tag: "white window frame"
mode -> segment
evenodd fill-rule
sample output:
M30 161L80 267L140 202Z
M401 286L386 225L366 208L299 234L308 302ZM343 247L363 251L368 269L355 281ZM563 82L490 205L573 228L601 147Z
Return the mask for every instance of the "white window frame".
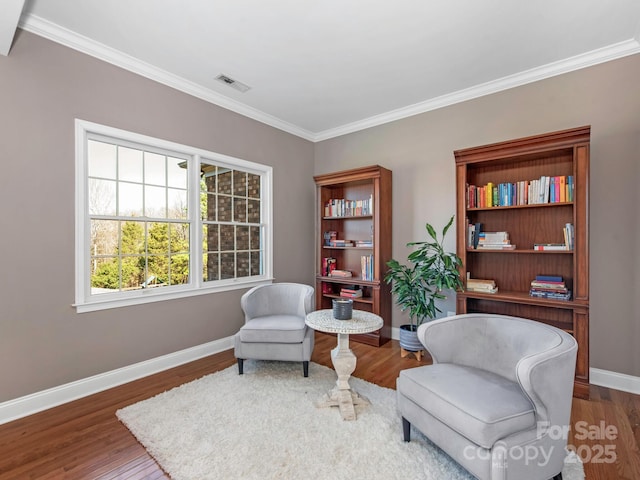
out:
M244 288L272 282L273 254L273 174L272 167L233 157L82 120L75 119L76 153L75 207L75 301L73 305L78 313L135 305ZM146 146L153 150L167 151L179 157L187 157L189 162L188 187L188 205L190 229L190 244L189 283L158 288L109 293L91 296L90 259L90 224L88 206L88 168L87 147L90 136L108 137L124 144L131 143ZM259 175L261 179L261 217L263 249L262 275L211 281L203 281L202 228L200 205L200 164L205 161Z

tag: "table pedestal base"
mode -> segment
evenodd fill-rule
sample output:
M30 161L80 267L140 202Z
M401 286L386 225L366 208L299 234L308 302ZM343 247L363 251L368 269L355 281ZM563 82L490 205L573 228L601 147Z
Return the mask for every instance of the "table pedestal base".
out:
M337 334L337 345L331 352L331 359L338 378L335 386L315 404L319 407L327 407L338 406L343 420L356 420L355 405L369 405L369 400L351 390L349 383L350 376L355 371L356 363L356 357L349 347L349 334L365 334L382 328L383 320L380 316L369 312L358 310L352 310L352 320L339 320L334 318L332 309L323 309L308 313L305 319L306 325L318 331Z
M370 405L368 399L351 390L349 383L349 378L355 369L356 363L356 357L349 348L349 334L338 334L338 344L331 352L332 363L338 376L335 387L321 398L317 403L317 407L325 407L338 406L343 420L356 420L355 405Z
M343 419L344 420L355 420L356 418L355 405L370 405L369 399L351 390L340 390L335 386L331 391L324 395L315 405L320 408L338 406Z

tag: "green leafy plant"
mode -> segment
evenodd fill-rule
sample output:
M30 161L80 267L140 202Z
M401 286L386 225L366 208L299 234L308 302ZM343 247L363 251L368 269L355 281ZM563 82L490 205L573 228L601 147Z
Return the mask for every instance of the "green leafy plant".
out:
M446 252L443 246L444 239L454 220L453 215L442 231L442 236L440 241L434 228L427 222L426 229L431 240L407 243L407 247L418 247L407 256L408 264L404 265L393 259L386 263L389 268L384 280L392 285L391 291L402 311L408 311L411 321L411 329L414 330L425 321L435 319L440 310L435 301L447 298L442 292L447 289L458 291L463 289L463 283L459 273L459 268L462 263L460 258L454 253Z

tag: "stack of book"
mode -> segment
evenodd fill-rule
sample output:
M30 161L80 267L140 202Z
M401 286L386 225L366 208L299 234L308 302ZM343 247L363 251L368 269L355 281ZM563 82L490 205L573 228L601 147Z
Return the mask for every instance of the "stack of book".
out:
M538 275L531 283L530 296L535 297L562 300L571 300L571 291L566 286L561 276Z
M356 240L355 242L355 246L358 247L362 247L369 248L373 247L373 241L371 240Z
M478 239L476 249L502 250L512 250L516 248L516 246L510 243L508 232L501 231L503 232L476 232Z
M569 249L567 245L565 244L556 244L552 243L540 244L536 243L535 245L534 243L534 250L539 251L548 251L567 250Z
M494 280L484 279L476 279L468 278L466 287L467 291L482 293L495 293L499 290Z
M336 269L332 271L331 271L329 275L331 277L352 277L352 272L347 270L340 270Z
M340 292L340 296L342 297L353 298L360 298L364 295L362 291L358 286L354 285L348 285L350 286L345 286L341 288Z
M324 245L327 246L331 246L331 241L333 241L337 239L337 232L335 231L325 231L323 235L324 239Z
M329 246L334 247L350 247L354 246L353 242L347 240L341 239L336 239L334 240L330 240L329 245Z

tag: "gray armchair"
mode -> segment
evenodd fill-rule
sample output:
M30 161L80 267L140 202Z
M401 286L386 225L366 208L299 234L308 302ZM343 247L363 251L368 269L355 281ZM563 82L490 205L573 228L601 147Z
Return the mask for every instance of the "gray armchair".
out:
M245 359L289 361L303 361L303 375L308 377L308 366L314 346L314 331L305 325L305 315L314 309L314 290L311 286L293 283L276 283L255 287L246 292L241 299L241 307L245 315L245 324L236 335L234 352L238 363L239 374L243 374L243 363Z
M489 314L466 314L445 318L421 325L418 330L419 339L432 355L433 365L402 370L397 380L398 409L402 416L404 440L410 442L410 428L412 424L472 474L482 480L514 479L518 480L560 478L566 452L567 436L560 433L569 426L577 348L576 340L564 331L532 320Z

